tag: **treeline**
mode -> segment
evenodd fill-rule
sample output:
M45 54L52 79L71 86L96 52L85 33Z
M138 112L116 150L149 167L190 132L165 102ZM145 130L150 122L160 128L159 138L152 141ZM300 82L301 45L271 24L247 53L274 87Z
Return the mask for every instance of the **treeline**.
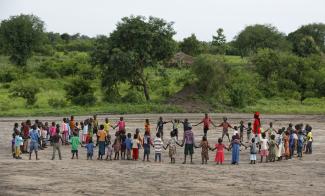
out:
M5 83L24 78L17 75L25 74L24 69L30 57L35 54L39 56L49 56L34 71L45 74L46 77L57 78L71 75L75 76L64 88L66 92L66 98L74 104L93 104L97 101L90 81L99 77L106 101L112 102L121 100L119 84L128 83L132 92L142 92L147 101L151 100L148 75L145 68L166 65L177 51L181 51L195 58L188 81L192 81L192 85L196 85L202 98L212 103L240 107L252 104L262 97L282 97L303 100L309 97L325 97L325 65L324 61L325 43L325 24L319 23L304 25L287 35L281 32L275 26L258 24L248 26L244 29L231 41L227 42L222 28L218 28L210 43L198 40L194 34L178 42L172 38L176 33L171 23L159 18L151 17L134 16L122 18L112 33L93 38L78 34L73 35L50 32L45 31L44 22L35 15L18 15L2 21L0 25L0 53L10 56L10 61L17 67L5 67L0 74L0 80ZM34 84L28 85L28 82L17 82L11 88L12 94L27 99L28 104L35 104L35 95L38 91ZM229 64L224 59L224 55L237 55L246 59L249 63L238 65ZM52 100L52 104L59 104L64 101Z

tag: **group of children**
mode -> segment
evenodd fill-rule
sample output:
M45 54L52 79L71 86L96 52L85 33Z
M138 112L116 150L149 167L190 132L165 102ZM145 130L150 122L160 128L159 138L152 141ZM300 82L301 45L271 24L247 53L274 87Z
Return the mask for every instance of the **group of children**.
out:
M232 151L231 164L239 164L239 157L242 146L250 149L249 153L251 164L255 164L258 153L261 157L261 163L265 158L265 162L286 159L292 159L296 151L299 158L301 159L303 151L307 154L312 152L312 127L307 124L304 128L301 123L294 126L291 124L286 128L275 130L271 122L269 128L264 131L260 122L259 113L254 113L254 121L253 125L249 122L246 127L243 121L240 121L239 126L232 127L224 116L222 123L217 126L213 123L210 117L206 114L202 121L192 126L197 126L203 123L203 135L202 139L198 145L196 145L191 123L185 118L183 122L177 119L170 121L164 121L161 116L157 123L155 135L151 133L149 119L145 119L144 134L142 137L140 129L136 129L132 137L132 133L126 133L126 124L122 116L114 126L107 117L102 125L100 125L96 115L81 122L76 122L73 116L69 118L63 118L61 123L52 122L50 127L47 122L43 123L37 120L32 124L30 120L22 123L20 129L18 123L15 123L13 132L12 151L14 158L21 159L20 153L29 153L30 160L33 151L38 161L38 149L44 149L50 144L53 148L52 160L55 159L56 152L58 151L59 159L62 160L61 151L61 145L70 145L71 149L72 159L78 159L78 151L80 147L85 147L87 152L87 160L93 159L94 152L94 148L98 148L98 154L97 159L101 160L105 159L106 154L106 160L139 160L139 149L143 149L143 161L150 161L150 156L151 148L153 148L155 162L161 162L162 158L162 151L167 149L171 164L176 162L176 153L177 146L184 147L184 159L183 163L185 164L189 155L192 164L193 162L194 148L201 148L201 152L202 164L206 164L209 159L209 151L217 151L214 160L217 164L224 164L224 149ZM222 136L214 146L210 146L207 138L211 123L214 127L222 127ZM172 129L169 139L163 139L164 133L164 124L172 122ZM178 136L180 125L183 125L183 139L179 141ZM111 142L111 129L119 129L114 133L115 137ZM228 137L229 145L224 145L223 140L224 135ZM229 127L234 130L233 137L229 138ZM244 140L244 133L245 129L247 133L247 139L245 144Z

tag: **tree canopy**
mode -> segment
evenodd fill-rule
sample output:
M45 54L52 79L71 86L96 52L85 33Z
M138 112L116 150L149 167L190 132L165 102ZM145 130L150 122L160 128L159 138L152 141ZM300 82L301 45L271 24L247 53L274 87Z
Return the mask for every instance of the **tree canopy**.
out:
M40 47L44 36L43 32L44 30L44 22L40 20L37 16L31 15L24 15L22 14L17 16L13 16L6 20L3 20L0 25L0 38L5 52L10 55L10 59L13 63L17 65L22 66L26 65L28 57L31 57L33 51Z

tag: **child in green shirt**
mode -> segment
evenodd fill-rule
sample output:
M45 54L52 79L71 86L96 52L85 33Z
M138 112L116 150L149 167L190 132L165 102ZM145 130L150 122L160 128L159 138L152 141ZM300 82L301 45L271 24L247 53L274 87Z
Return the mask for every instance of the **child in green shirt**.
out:
M71 148L72 158L70 159L74 159L74 155L76 155L77 160L78 158L78 146L81 145L79 138L79 136L78 138L76 131L75 133L74 131L73 136L71 139Z

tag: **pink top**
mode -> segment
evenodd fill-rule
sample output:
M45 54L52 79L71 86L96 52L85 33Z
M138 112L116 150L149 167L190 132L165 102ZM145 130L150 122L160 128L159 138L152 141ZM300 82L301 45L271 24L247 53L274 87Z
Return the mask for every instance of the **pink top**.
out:
M123 121L119 121L117 124L117 125L120 131L121 130L125 130L125 122Z
M203 118L203 120L202 120L205 128L209 128L209 126L211 122L211 118L207 117L209 118Z
M215 148L217 149L217 152L223 152L223 151L225 147L225 145L223 144L215 144Z
M50 129L50 136L55 136L56 134L56 127L55 126L51 126Z
M61 126L62 132L65 132L63 133L68 132L68 128L66 123L62 123Z

